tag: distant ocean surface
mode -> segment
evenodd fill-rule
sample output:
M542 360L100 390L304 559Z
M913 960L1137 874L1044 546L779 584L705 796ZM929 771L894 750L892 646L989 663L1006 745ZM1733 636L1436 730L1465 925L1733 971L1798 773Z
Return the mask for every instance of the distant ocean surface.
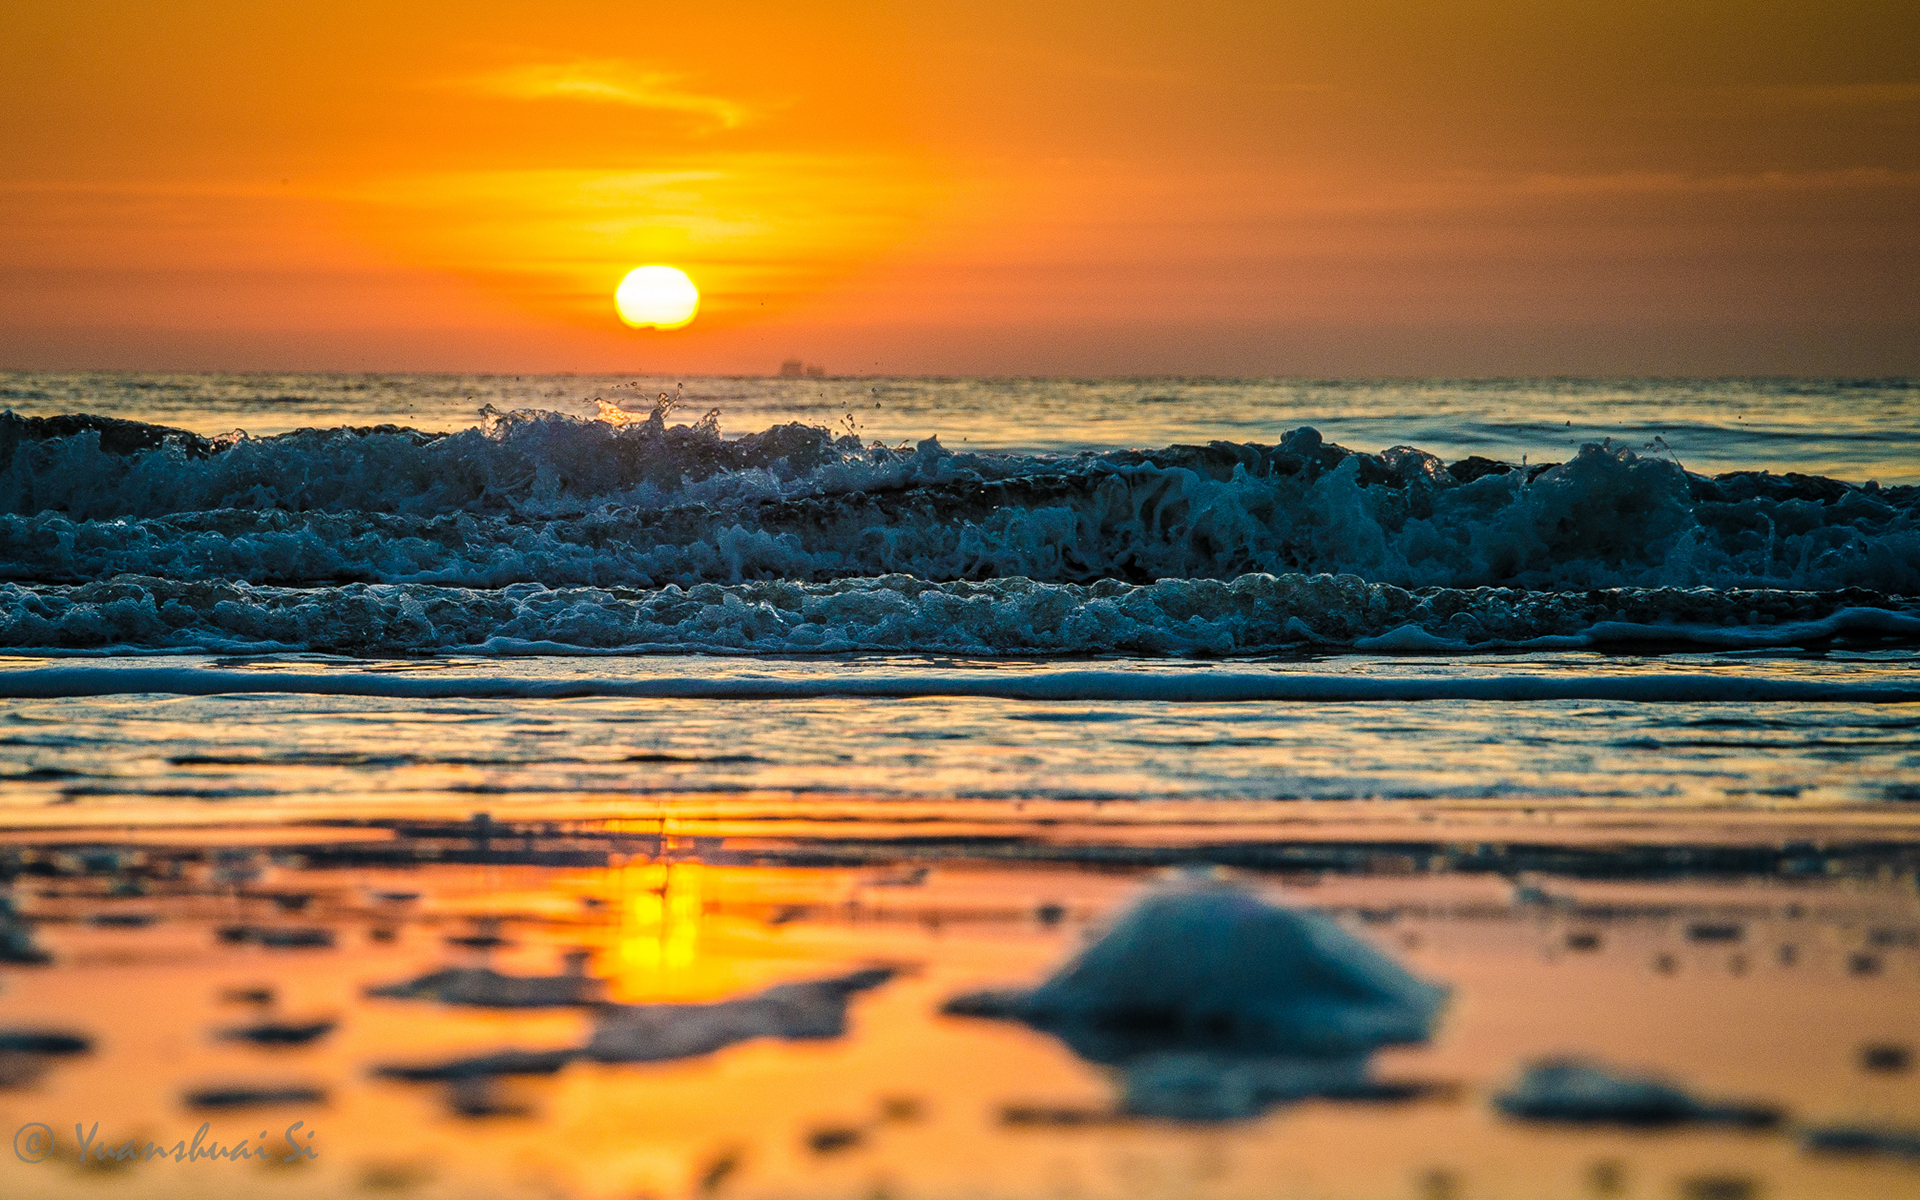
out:
M1510 461L1552 462L1570 457L1582 443L1607 439L1636 450L1659 436L1687 469L1711 474L1740 468L1816 474L1853 482L1920 483L1920 380L1704 379L1289 380L1135 379L1118 380L587 376L41 373L0 371L0 406L24 415L91 412L222 435L239 428L258 438L301 428L393 423L441 433L475 425L483 406L592 415L596 396L645 412L661 392L680 400L679 420L693 420L715 407L729 436L795 420L840 429L850 413L864 437L894 444L937 436L947 448L1032 454L1166 446L1182 442L1277 443L1291 428L1315 426L1328 441L1369 452L1406 444L1450 460L1475 455Z

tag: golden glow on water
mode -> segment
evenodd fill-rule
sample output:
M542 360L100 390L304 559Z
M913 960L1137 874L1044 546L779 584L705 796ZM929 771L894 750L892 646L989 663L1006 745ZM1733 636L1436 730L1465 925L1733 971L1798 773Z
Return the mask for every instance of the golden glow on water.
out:
M703 913L701 864L665 862L615 868L614 872L619 921L611 947L608 975L610 996L615 1000L632 1001L682 994L700 948Z

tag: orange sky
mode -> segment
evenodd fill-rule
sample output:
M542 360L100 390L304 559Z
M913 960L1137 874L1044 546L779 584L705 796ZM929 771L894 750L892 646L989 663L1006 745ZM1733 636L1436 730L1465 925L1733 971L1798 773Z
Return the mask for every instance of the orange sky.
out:
M1920 374L1920 4L1645 2L1133 4L648 4L61 2L12 0L0 26L0 367L766 372L791 355L846 373L1442 374L1770 372ZM617 321L610 295L627 268L652 261L682 266L705 293L700 319L678 332L632 331Z

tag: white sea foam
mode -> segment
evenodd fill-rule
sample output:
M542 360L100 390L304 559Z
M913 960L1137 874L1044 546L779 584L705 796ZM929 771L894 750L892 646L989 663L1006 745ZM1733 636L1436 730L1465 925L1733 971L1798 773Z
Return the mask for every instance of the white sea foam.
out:
M1920 593L1920 491L1757 473L1690 477L1673 461L1599 443L1544 471L1471 460L1452 466L1407 447L1367 456L1324 444L1312 429L1294 430L1278 447L1228 443L1068 456L954 454L930 438L908 453L794 424L727 440L712 421L668 428L660 417L621 423L521 412L445 437L391 429L307 431L269 439L224 440L0 419L0 579L69 584L126 574L259 584L422 583L493 589L516 583L641 587L909 575L925 580L1152 581L1330 573L1409 588L1507 586L1535 589L1757 587Z
M1877 594L1685 589L1537 592L1508 589L1404 589L1348 576L1248 575L1231 580L1181 579L1152 583L1043 584L1024 579L939 583L894 575L815 584L787 581L649 589L513 586L479 590L420 584L289 588L127 576L81 586L0 584L0 647L19 650L259 652L301 650L355 654L634 654L690 651L778 655L865 652L942 653L987 657L1096 654L1237 656L1304 647L1410 652L1623 646L1739 649L1843 642L1868 645L1920 643L1920 612Z

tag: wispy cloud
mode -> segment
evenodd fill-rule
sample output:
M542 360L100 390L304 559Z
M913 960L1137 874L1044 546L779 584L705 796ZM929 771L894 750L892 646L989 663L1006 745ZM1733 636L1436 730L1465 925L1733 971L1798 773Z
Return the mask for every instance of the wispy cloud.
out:
M522 64L452 80L451 84L488 95L528 101L559 100L618 105L677 113L727 129L741 125L753 115L746 107L725 98L686 90L679 75L651 70L624 59Z

